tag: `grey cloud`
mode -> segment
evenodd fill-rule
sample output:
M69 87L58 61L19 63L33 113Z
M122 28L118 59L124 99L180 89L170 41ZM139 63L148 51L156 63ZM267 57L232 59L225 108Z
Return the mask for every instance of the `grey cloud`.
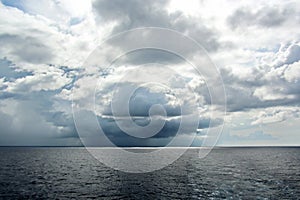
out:
M52 62L50 61L54 58L53 51L46 43L47 38L43 38L45 39L45 41L41 41L38 39L34 37L24 35L4 34L0 34L1 47L0 48L5 49L1 51L9 51L8 54L11 54L15 56L20 60L36 64Z
M167 144L177 132L178 126L179 123L177 121L167 122L166 123L162 130L152 137L144 139L140 138L133 137L122 131L117 124L115 119L112 117L105 117L97 116L97 119L102 130L106 136L114 145L119 146L155 146L155 144L151 144L151 140L156 138L157 139L164 139L163 145ZM83 143L87 146L111 146L111 144L104 139L102 139L97 130L96 126L93 122L95 116L93 112L89 111L82 111L76 115L75 120L77 123L77 127L79 132L79 136L86 142ZM80 119L76 118L80 117ZM142 118L139 120L143 120Z
M128 29L139 26L145 26L164 25L172 22L168 21L168 16L163 8L168 4L169 0L149 1L142 1L144 2L134 0L126 1L126 2L118 0L116 1L98 0L93 2L93 6L94 10L98 13L102 21L120 21L120 25L116 28L120 31Z
M292 44L282 45L278 52L274 52L273 55L274 59L270 63L263 66L254 66L247 72L247 76L240 77L240 75L232 73L231 69L221 69L220 71L224 82L227 95L227 107L230 112L252 109L279 106L298 106L300 101L300 87L298 67L300 58L300 48L298 44L294 43Z
M300 95L299 88L300 86L298 82L289 82L285 80L278 75L277 77L270 80L265 77L266 73L264 71L254 70L252 74L248 76L257 77L253 79L246 81L238 76L233 74L229 71L224 69L222 71L222 76L225 86L226 93L227 97L227 107L228 111L232 112L245 110L278 106L292 106L299 105ZM254 95L256 90L262 87L268 87L272 91L283 96L284 98L265 100L261 99ZM265 91L265 95L269 95L270 91ZM289 98L289 95L294 95L294 98ZM276 87L282 88L276 91ZM238 98L236 97L238 93Z
M219 47L219 43L217 39L217 34L215 30L210 29L203 24L200 19L196 19L185 16L183 13L179 12L169 14L166 8L169 2L168 0L152 1L149 0L145 1L130 0L125 2L120 0L115 1L103 0L97 0L93 2L93 9L97 14L99 18L100 22L115 21L118 23L112 32L116 33L134 28L141 27L157 27L168 28L176 30L180 32L185 33L190 36L196 40L201 44L209 51L216 51ZM162 41L168 39L170 38L162 38Z
M236 10L232 15L228 17L227 21L230 27L234 29L240 27L254 26L269 27L274 27L279 26L289 19L289 18L295 14L295 11L290 7L281 8L277 7L264 6L264 7L258 10L254 11L254 12L247 8L243 7Z
M278 52L277 53L277 58L274 62L273 66L276 67L281 67L282 65L291 64L292 64L300 60L300 48L299 44L291 43L293 44L290 44L282 45Z
M9 101L14 102L15 106L9 111L13 114L6 114L0 111L1 131L0 135L1 137L0 145L12 145L16 144L21 145L30 145L34 143L39 140L49 140L49 144L52 139L61 138L59 139L74 137L74 132L72 131L73 136L64 129L57 126L53 123L46 120L44 116L49 109L43 105L38 101L24 101L19 100L17 101Z
M181 115L181 111L179 106L171 106L167 105L168 102L164 93L152 92L148 90L150 89L143 87L139 87L136 91L131 97L130 102L129 100L128 105L124 105L126 102L125 103L123 99L113 99L113 100L115 104L113 104L121 107L115 107L115 109L119 109L121 110L123 106L129 106L129 112L131 116L143 116L141 117L149 116L149 111L152 105L158 104L163 105L163 106L166 111L167 116L179 116ZM122 89L126 91L126 86L135 88L138 85L125 83L122 85ZM112 105L109 105L106 110L108 111L103 113L105 115L112 115L111 106Z
M290 47L286 62L286 64L294 64L292 63L296 62L300 60L300 46L298 45L291 45L291 47Z
M173 138L177 134L180 124L180 119L173 119L166 121L164 127L155 135L149 138L143 139L137 138L130 136L121 130L116 123L116 121L112 118L104 118L98 117L98 120L101 126L101 127L105 134L115 145L120 146L164 146L168 144ZM182 136L186 136L194 132L194 133L197 131L193 130L193 131L188 127L186 128L185 129L186 133L180 135ZM142 119L138 119L147 121L149 119L146 118ZM160 141L159 143L157 140L158 138Z
M1 130L0 134L1 140L0 145L60 145L64 146L73 145L77 146L81 145L79 141L72 117L73 116L61 111L56 111L53 107L53 103L58 100L53 99L54 95L49 92L40 92L35 94L30 93L26 96L21 98L17 98L14 96L0 101L0 124ZM8 104L11 113L7 114L2 112L3 108L5 111L5 104Z
M105 134L115 145L120 146L164 146L168 144L173 138L177 133L181 122L180 118L176 119L173 119L166 121L164 126L161 131L160 131L155 135L149 138L145 139L141 139L130 136L121 130L116 123L116 120L113 118L107 118L97 117L100 125ZM200 118L199 128L204 129L211 127L219 126L223 122L219 119L213 120L206 118ZM184 134L180 134L183 136L187 136L192 133L196 133L196 130L191 130L187 127ZM145 122L146 125L149 120L146 117L138 119ZM96 146L100 144L91 142L92 146ZM202 132L200 134L204 135L207 133ZM140 122L136 124L142 125ZM89 137L93 138L93 135ZM199 140L197 144L199 146Z

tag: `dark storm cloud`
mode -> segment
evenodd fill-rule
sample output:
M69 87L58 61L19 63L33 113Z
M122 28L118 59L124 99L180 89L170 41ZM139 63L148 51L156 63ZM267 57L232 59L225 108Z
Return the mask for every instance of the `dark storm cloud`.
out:
M255 11L253 11L244 7L237 9L232 15L228 17L227 21L230 27L234 29L240 27L255 26L270 27L274 27L279 26L292 17L295 13L294 9L290 6L284 8L265 6Z
M155 144L148 144L153 139L163 139L167 141L171 140L173 136L177 133L179 123L174 121L166 122L163 128L157 134L150 138L145 138L145 139L133 137L122 131L118 125L116 120L120 120L113 117L105 117L97 116L97 119L101 128L103 132L109 140L113 143L118 146L155 146ZM79 132L79 136L86 142L83 143L87 146L111 146L111 144L103 139L99 133L99 129L96 126L95 121L95 115L92 111L88 111L84 110L86 111L81 111L75 114L75 120L77 128ZM140 118L139 120L148 120L145 118ZM165 146L169 142L163 142Z
M168 28L176 30L180 32L185 33L196 40L205 47L208 51L216 51L219 47L219 43L217 39L217 34L215 30L210 29L204 25L200 19L196 19L189 17L178 11L170 14L166 9L169 2L168 0L152 1L148 0L144 1L132 0L126 1L118 0L114 1L104 0L94 0L93 3L93 10L98 14L98 19L102 22L109 22L114 21L118 23L114 28L113 32L116 33L140 27L155 27ZM162 38L162 41L168 39L170 38Z
M158 133L153 136L149 138L144 139L133 137L122 131L117 124L115 118L106 118L98 117L98 120L104 133L112 142L118 146L164 146L168 144L177 134L181 122L180 119L173 119L166 121L163 127ZM187 132L180 134L183 135L190 134L196 132L196 130L190 130L189 126L183 129ZM209 120L203 118L202 122L201 127L204 128L209 126ZM137 119L141 121L149 122L149 118L141 118ZM158 144L156 139L157 139L162 140ZM95 142L93 145L98 146ZM212 126L217 125L213 123ZM156 142L152 143L154 139ZM138 124L141 125L140 121ZM137 120L133 121L137 122ZM146 124L148 123L143 123Z
M162 104L165 105L167 116L180 116L181 114L180 107L178 106L166 106L167 102L168 103L166 99L165 98L165 94L161 93L152 93L150 92L146 89L139 89L144 91L140 91L140 94L134 94L131 98L131 100L129 104L129 110L131 115L136 116L149 116L149 111L152 105L158 104Z
M114 118L105 116L105 118L101 117L98 117L98 121L105 135L109 138L111 142L118 146L164 146L168 144L178 133L178 129L181 123L180 118L165 121L165 125L163 127L158 133L153 136L149 138L144 139L133 137L129 135L121 130L116 122L118 120ZM83 129L90 130L86 133L88 138L90 138L86 144L88 146L94 146L109 145L107 144L103 144L102 141L95 142L92 138L99 137L99 133L95 133L95 129L88 129L94 125L90 125ZM206 118L200 118L199 128L204 129L211 127L219 126L223 122L219 119L213 120ZM149 122L149 118L143 117L145 118L133 119L137 124L142 126L147 124ZM190 130L188 123L184 129L184 133L181 133L181 136L186 136L192 133L196 133L196 130ZM202 131L196 134L200 134L205 135ZM79 136L84 138L87 136L81 135ZM94 115L92 112L90 115ZM142 124L141 121L145 121Z
M106 134L111 137L126 137L134 138L130 136L122 131L117 124L115 119L113 118L103 118L99 117L98 119L101 126L105 134ZM173 136L177 133L178 128L180 124L180 121L178 120L170 120L172 121L167 121L161 131L160 131L154 136L152 137L159 138L165 138ZM149 120L149 118L145 118L147 117L138 119L140 122L139 121L140 126L142 124L141 121L142 121L146 122L143 124L148 124ZM134 119L134 121L137 121L137 119Z
M145 117L149 116L149 111L152 106L156 104L159 104L163 106L166 112L167 117L168 116L180 116L181 114L181 110L179 106L172 106L168 105L168 102L164 93L160 92L153 92L149 91L149 88L141 87L139 87L131 97L128 105L127 104L127 102L124 102L124 99L113 99L114 103L114 110L123 115L126 116L127 114L123 112L123 106L129 106L129 112L131 116L134 116ZM125 83L122 84L122 89L126 92L126 88L137 87L135 84ZM107 115L112 116L111 104L109 104L105 109L107 111L103 112L103 115Z

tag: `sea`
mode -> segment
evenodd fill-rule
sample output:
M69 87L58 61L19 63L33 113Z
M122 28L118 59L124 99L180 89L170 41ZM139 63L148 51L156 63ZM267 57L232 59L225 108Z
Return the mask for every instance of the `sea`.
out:
M84 148L76 147L72 148L46 147L0 147L0 199L300 199L300 148L265 147L221 148L215 148L203 159L199 158L197 149L190 149L181 157L173 163L162 169L153 172L137 174L123 172L109 168L97 160Z

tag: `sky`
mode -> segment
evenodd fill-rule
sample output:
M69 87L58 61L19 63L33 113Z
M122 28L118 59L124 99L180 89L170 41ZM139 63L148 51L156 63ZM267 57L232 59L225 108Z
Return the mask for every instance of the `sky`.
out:
M200 146L208 135L208 130L222 127L222 131L215 142L218 146L300 145L300 30L300 2L295 0L275 1L240 1L224 0L216 1L194 0L186 2L178 0L137 1L107 0L82 1L62 0L0 0L0 146L18 145L45 146L80 146L86 136L89 145L110 146L102 140L96 140L97 129L92 122L95 116L107 138L118 146L164 146L170 143L178 131L183 114L182 107L186 112L188 121L177 145L184 144L192 135L196 133L192 146ZM226 94L226 114L218 100L210 101L205 78L196 73L188 63L172 53L153 49L146 49L128 54L120 58L109 68L103 68L101 60L108 60L119 51L129 48L132 44L125 39L111 42L101 49L103 57L91 56L102 43L112 36L134 28L157 27L176 31L192 39L202 46L220 74ZM167 34L161 34L156 41L179 49L190 58L197 60L199 54L190 47ZM164 121L162 128L154 135L148 138L134 137L126 132L135 131L147 133L147 129L138 129L152 122L157 125ZM157 80L165 83L169 88L149 83L154 73ZM80 115L75 113L75 123L73 105L81 105ZM124 105L123 98L132 90L128 105ZM130 130L125 128L129 118L135 122ZM87 66L90 61L95 57L99 60L95 66ZM145 35L141 34L137 40L152 40ZM157 114L152 118L148 115L152 108ZM122 116L123 111L128 111L131 116ZM95 105L88 104L95 98ZM194 92L189 92L186 88L191 88ZM150 84L140 85L146 81ZM160 104L160 108L152 106ZM206 66L207 71L212 70Z

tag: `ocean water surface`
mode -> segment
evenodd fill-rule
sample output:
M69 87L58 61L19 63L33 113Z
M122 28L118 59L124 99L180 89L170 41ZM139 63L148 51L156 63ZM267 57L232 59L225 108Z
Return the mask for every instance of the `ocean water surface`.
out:
M191 199L300 199L300 148L215 148L205 159L198 159L198 150L192 149L188 150L183 156L172 164L161 170L143 174L132 174L114 170L106 166L95 159L83 148L17 148L0 147L0 199L67 199L71 198L84 199Z

